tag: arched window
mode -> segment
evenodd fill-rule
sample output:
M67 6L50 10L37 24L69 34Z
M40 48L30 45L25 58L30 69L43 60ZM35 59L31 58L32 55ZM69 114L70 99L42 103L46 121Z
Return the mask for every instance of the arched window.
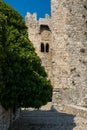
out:
M49 45L50 44L46 43L46 52L49 52Z
M44 30L51 31L48 25L40 25L40 35Z
M41 43L41 52L44 52L44 45L45 44Z

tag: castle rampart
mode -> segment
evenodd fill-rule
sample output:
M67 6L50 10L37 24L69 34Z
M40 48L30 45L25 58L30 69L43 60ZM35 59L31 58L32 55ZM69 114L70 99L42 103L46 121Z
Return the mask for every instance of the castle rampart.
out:
M62 109L62 105L66 104L85 105L87 104L87 53L87 1L85 0L74 0L76 1L70 0L51 0L51 17L46 16L46 17L37 21L35 16L33 20L30 18L34 16L32 15L27 15L26 18L26 25L28 25L28 30L29 38L32 42L33 43L37 53L40 57L42 60L42 65L44 66L48 73L48 77L50 78L54 88L53 95L53 103L56 108L57 105L57 108ZM46 44L48 44L48 49L46 53L46 50ZM45 46L45 50L43 52L43 45ZM42 49L41 51L41 47L42 45Z

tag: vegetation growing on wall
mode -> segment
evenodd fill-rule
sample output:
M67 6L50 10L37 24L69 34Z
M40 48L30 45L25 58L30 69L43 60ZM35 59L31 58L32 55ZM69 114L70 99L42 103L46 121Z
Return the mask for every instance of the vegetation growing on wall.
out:
M19 13L5 3L0 1L0 101L2 105L6 108L15 107L33 107L38 108L43 105L44 105L51 99L52 93L52 87L50 81L47 80L47 75L44 69L41 65L41 61L40 59L35 52L34 48L31 42L29 41L27 33L27 29L24 22L22 17L18 14Z

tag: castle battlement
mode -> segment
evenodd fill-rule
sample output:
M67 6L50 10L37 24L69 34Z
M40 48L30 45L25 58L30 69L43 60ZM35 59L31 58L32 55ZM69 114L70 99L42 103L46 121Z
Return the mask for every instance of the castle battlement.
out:
M50 26L51 22L51 19L49 15L47 14L45 14L45 18L39 18L41 19L37 20L37 14L36 13L30 14L32 13L27 12L26 16L25 20L26 18L26 25L29 26L33 25L33 27L36 23L36 26L45 25Z
M27 12L26 18L29 20L32 19L36 21L37 19L37 14L36 13L30 14L32 13Z

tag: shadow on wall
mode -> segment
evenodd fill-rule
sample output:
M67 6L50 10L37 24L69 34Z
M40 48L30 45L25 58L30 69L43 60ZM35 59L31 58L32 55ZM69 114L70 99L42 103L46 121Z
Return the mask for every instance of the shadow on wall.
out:
M34 110L28 109L28 108L21 111L21 113L20 118L15 121L12 126L9 130L73 130L73 129L76 125L74 121L75 116L70 114L62 113L55 110L53 106L52 105L51 110Z

